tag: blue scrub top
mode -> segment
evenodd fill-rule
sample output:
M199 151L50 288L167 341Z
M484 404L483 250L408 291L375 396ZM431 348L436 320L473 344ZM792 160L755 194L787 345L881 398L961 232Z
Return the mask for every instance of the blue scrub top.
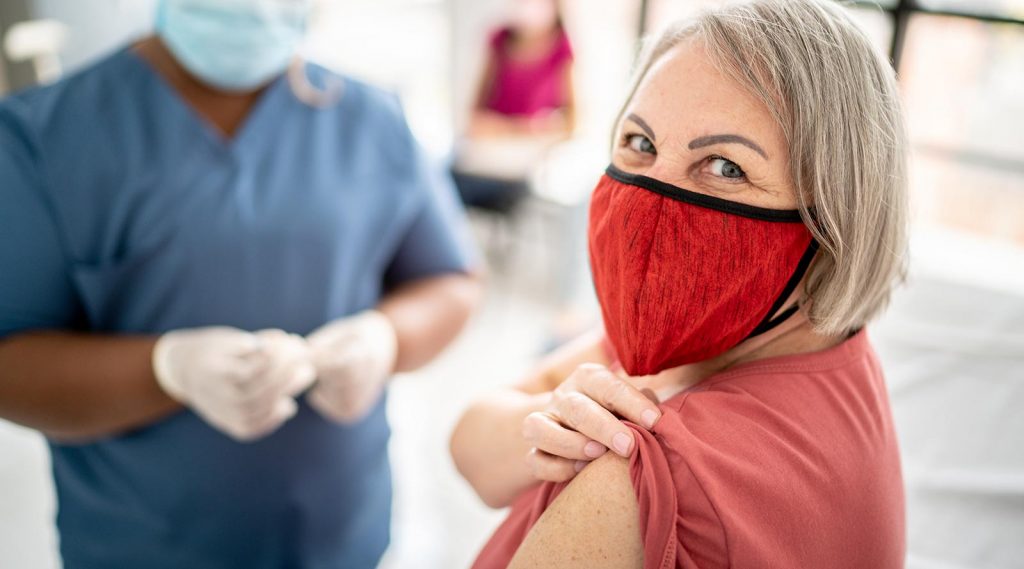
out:
M127 48L52 86L22 92L0 101L0 336L35 329L69 329L101 333L158 333L179 328L226 324L248 330L276 327L303 335L330 320L374 306L389 287L424 277L468 270L471 259L462 213L446 178L428 164L411 136L395 97L312 65L306 67L312 82L343 81L343 96L336 105L316 109L297 100L284 77L270 85L235 138L227 142L203 121L149 65ZM299 414L270 436L253 443L238 443L213 429L189 411L123 435L81 445L50 443L59 507L57 522L65 568L373 568L388 545L391 493L387 446L389 432L382 400L366 420L349 428L330 423L301 403Z

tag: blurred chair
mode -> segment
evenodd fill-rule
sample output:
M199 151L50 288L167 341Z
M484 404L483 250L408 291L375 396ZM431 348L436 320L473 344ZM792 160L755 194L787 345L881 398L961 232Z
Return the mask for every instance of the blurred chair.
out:
M11 26L3 39L3 48L8 59L15 62L27 61L32 63L37 81L41 83L49 83L58 80L62 73L60 54L66 44L68 29L66 25L50 18L20 22Z
M515 251L519 219L519 210L531 192L531 176L537 165L543 162L552 142L548 140L526 137L496 137L477 140L467 138L459 143L455 151L451 171L452 177L461 200L466 207L487 219L489 229L485 244L494 263L500 266L506 265Z

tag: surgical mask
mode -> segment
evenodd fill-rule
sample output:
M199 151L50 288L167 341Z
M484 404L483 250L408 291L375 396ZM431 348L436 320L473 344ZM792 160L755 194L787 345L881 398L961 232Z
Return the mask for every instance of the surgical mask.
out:
M589 248L594 281L607 335L626 373L637 376L655 374L666 369L713 358L749 338L770 330L796 312L796 305L773 318L798 285L817 251L817 245L797 210L766 209L689 191L648 177L626 173L610 165L592 195L589 229Z
M201 81L212 87L229 92L247 92L266 84L285 71L304 35L312 0L160 0L156 28L165 44L183 66Z

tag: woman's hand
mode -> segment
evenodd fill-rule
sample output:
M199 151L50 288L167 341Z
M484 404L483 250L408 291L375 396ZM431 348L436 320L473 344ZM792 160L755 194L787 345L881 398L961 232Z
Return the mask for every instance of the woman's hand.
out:
M629 428L624 425L620 417L651 429L661 415L652 392L638 388L627 379L616 374L599 364L587 363L578 366L574 372L552 392L549 403L543 410L526 415L522 425L523 436L531 447L526 459L533 474L537 479L558 482L569 480L592 460L602 455L609 449L624 457L630 456L634 446L634 438Z

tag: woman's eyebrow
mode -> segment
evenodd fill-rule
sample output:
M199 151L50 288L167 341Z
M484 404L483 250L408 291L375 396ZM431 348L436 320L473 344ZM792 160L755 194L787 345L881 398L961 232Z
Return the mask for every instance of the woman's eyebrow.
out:
M654 132L648 124L640 117L633 113L630 113L626 118L637 124L646 134L650 138L651 142L656 142L656 137Z
M758 145L752 141L739 135L731 134L719 134L700 137L693 140L689 143L688 148L692 150L698 148L721 143L737 143L748 147L754 150L764 158L768 159L766 152Z

